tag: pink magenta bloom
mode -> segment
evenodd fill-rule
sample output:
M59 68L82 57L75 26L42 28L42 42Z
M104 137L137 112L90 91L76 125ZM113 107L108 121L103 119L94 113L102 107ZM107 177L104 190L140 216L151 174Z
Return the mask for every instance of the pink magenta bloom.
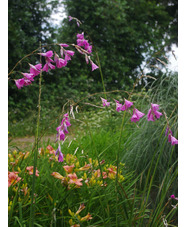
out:
M56 151L55 155L57 155L59 152L58 161L59 162L63 162L64 160L63 155L61 151L61 148L60 143Z
M68 176L70 179L68 183L71 184L76 184L78 186L82 186L82 185L81 181L84 179L80 178L79 180L76 174L77 173L72 173L74 174L68 174Z
M20 89L24 86L25 80L24 82L24 78L16 80L15 81L16 85L18 89Z
M87 48L87 50L89 54L92 53L92 45L89 45Z
M89 54L92 53L92 47L88 42L88 40L85 40L84 37L84 33L80 33L82 34L77 34L77 45L84 48Z
M69 21L71 21L73 19L70 15L69 17Z
M171 146L172 145L178 144L178 140L174 137L172 136L172 132L168 126L165 133L165 136L169 135L168 136L168 142L171 142Z
M97 70L95 69L100 68L98 66L91 61L92 69L92 71Z
M22 179L19 177L18 178L18 173L20 172L9 172L8 170L8 187L11 187L9 186L14 185Z
M174 137L171 135L171 145L173 145L178 144L178 140Z
M64 43L62 44L58 44L62 47L69 47L69 45Z
M131 122L136 122L140 120L140 118L142 118L145 114L141 112L135 108L134 108L132 117L131 118Z
M34 167L32 166L27 166L29 167L25 167L27 168L25 169L29 171L29 175L33 175L33 171ZM35 174L38 178L39 174L39 172L36 167L36 173Z
M57 132L57 140L64 140L65 138L65 134L69 133L68 132L67 127L71 126L68 115L68 113L66 114L64 114L61 124L61 125L56 128Z
M116 104L116 111L119 112L120 112L122 108L122 104L119 103L119 101L115 100Z
M43 72L44 71L48 72L49 68L51 69L55 69L55 66L51 64L51 62L55 62L51 59L52 58L46 57L46 63L43 68Z
M40 73L41 68L42 70L42 64L38 64L34 66L35 65L29 64L30 66L30 73L34 75L35 76L39 75Z
M24 79L24 86L27 86L31 84L31 81L27 79Z
M124 110L122 111L129 109L133 104L133 102L131 102L125 99L125 102L121 110Z
M22 73L23 76L27 79L31 81L34 81L34 78L33 80L34 76L32 73Z
M159 119L160 117L161 115L162 117L162 113L158 112L157 110L159 109L159 105L157 104L152 104L151 102L151 107L148 112L147 117L148 121L155 121L155 119Z
M15 80L16 85L18 88L19 89L20 89L24 86L30 85L31 84L31 80L30 80L26 78L20 78L22 79ZM33 79L32 80L33 82Z
M171 134L172 136L172 131L168 128L170 127L167 127L165 132L165 136L168 136L166 135Z
M73 56L75 52L70 50L66 50L66 53L71 56Z
M38 53L39 55L47 57L52 57L53 55L53 51L49 50L51 51L47 51L46 53Z
M63 60L65 59L59 58L59 57L55 52L54 62L55 60L56 66L57 68L61 68L66 66L67 65L67 61Z
M77 38L81 40L84 39L84 32L80 33L82 34L77 34Z
M109 106L110 104L111 103L106 101L108 100L101 98L103 106Z
M70 50L64 50L65 56L65 61L67 61L71 60L71 56L73 56L75 52Z
M178 200L178 198L176 198L174 194L170 196L172 199Z

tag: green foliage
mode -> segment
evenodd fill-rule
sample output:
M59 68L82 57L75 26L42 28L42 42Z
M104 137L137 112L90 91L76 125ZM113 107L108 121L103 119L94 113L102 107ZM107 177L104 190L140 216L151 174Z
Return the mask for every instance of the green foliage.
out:
M33 0L27 0L23 1L19 0L8 0L8 45L9 47L8 52L9 60L8 58L9 72L10 72L19 60L32 52L39 47L40 40L42 44L50 43L54 41L55 29L49 22L50 16L52 12L58 5L58 1L49 1L43 0L39 1ZM17 88L15 85L14 79L18 79L22 77L21 72L29 72L29 67L28 63L34 64L38 64L38 55L33 54L22 60L17 66L14 71L9 77L8 90L9 88L9 109L11 113L17 111L16 118L22 118L27 116L28 112L36 108L35 104L38 99L38 93L37 88L38 81L36 78L32 86L27 87L27 89L22 89L18 92ZM18 109L21 110L18 114Z
M173 164L174 160L177 160L178 156L178 152L177 148L172 148L168 142L168 140L165 136L165 131L167 126L167 122L165 118L161 118L161 122L157 121L153 122L148 122L145 116L145 118L141 120L140 128L136 128L126 141L123 141L123 145L124 149L122 155L122 161L125 160L133 170L135 169L139 173L147 170L154 154L156 154L155 157L157 158L161 150L163 150L158 167L158 169L156 172L157 181L163 180L165 174L168 167ZM161 78L156 80L152 85L151 90L150 88L143 97L139 96L136 101L143 111L147 113L150 105L150 103L157 103L160 105L161 111L164 111L168 117L169 125L174 135L177 137L178 129L178 102L177 104L178 96L178 82L177 73L173 74L165 75ZM168 165L168 160L171 158L173 160ZM172 155L173 149L174 151ZM155 164L154 162L153 168Z
M83 202L86 207L80 214L81 217L85 216L88 212L92 215L93 219L89 220L88 225L116 226L116 215L118 220L118 224L124 226L132 226L136 225L147 226L159 226L163 223L161 214L165 215L165 219L170 223L175 215L177 209L172 209L171 204L176 206L176 202L169 200L170 194L177 192L173 185L175 185L177 176L176 164L172 164L167 168L164 177L161 182L157 177L153 180L153 187L151 187L149 180L146 187L142 184L140 188L139 185L144 176L138 175L136 171L132 171L129 163L124 160L125 165L119 165L125 179L118 186L118 195L116 192L115 180L105 179L107 187L101 187L97 184L99 179L95 178L97 183L87 186L85 182L84 173L86 173L90 181L92 174L90 170L76 172L77 176L84 179L83 184L80 188L72 188L68 190L65 184L51 176L51 172L58 172L65 177L64 165L71 165L74 163L76 169L90 163L90 157L93 164L93 171L100 168L98 162L103 160L106 162L101 166L102 172L111 165L116 165L116 155L118 148L118 140L120 135L119 128L119 124L115 125L116 129L115 133L108 130L104 123L108 120L102 117L103 123L100 129L93 129L90 119L90 124L84 128L86 134L83 133L82 126L79 130L79 133L73 130L68 133L72 134L74 131L76 139L67 139L64 143L62 147L65 159L63 164L57 162L55 155L50 154L46 147L50 144L57 150L57 144L49 142L40 145L40 154L38 154L38 163L37 167L40 176L36 180L35 196L36 200L36 209L35 222L39 226L49 226L49 223L58 226L70 226L69 221L72 217L68 211L75 212ZM9 224L13 226L19 223L27 225L29 223L30 207L30 197L32 178L24 168L33 165L33 153L27 154L17 153L13 151L9 157L9 171L19 171L19 176L25 179L9 188ZM144 204L145 199L141 199L143 195L147 196L149 190L150 196L147 201L150 201L150 205ZM133 133L127 125L124 132L129 133ZM128 135L123 132L122 140L126 141ZM24 196L23 188L28 187L28 194ZM73 155L76 150L75 157L71 155L71 160L67 158L69 154ZM92 122L99 118L92 115ZM87 222L83 222L81 226L87 226ZM28 156L23 160L24 155ZM100 161L92 161L96 159ZM118 204L118 210L116 204Z
M170 29L169 38L167 35L168 28L174 19L173 15L168 13L169 7L166 8L164 4L158 4L154 1L148 1L144 0L136 1L87 1L83 0L79 1L64 0L65 7L68 15L78 18L83 24L78 29L75 22L64 19L61 30L59 34L58 40L64 39L68 42L72 42L72 37L74 42L76 42L75 31L78 33L85 31L85 37L93 42L93 50L98 52L104 77L106 89L123 89L127 90L130 85L132 85L139 73L140 67L143 61L156 52L160 51L165 46L169 45L176 40L168 40L175 36L175 33ZM73 66L70 71L76 81L77 76L77 72L80 74L84 73L95 82L94 86L98 91L100 78L97 71L92 77L92 74L83 68L83 70L79 67L77 63L73 63ZM86 64L83 58L82 66ZM96 54L94 57L96 62L97 59ZM162 44L164 41L165 45ZM176 8L176 3L174 7Z
M76 43L76 34L85 31L85 37L92 43L94 55L91 59L98 64L97 53L100 59L106 90L124 89L128 90L135 80L139 75L140 65L144 60L153 63L155 58L151 59L153 54L158 51L164 46L169 46L173 43L177 43L177 33L176 29L177 23L177 4L173 0L171 5L166 1L118 1L63 1L67 15L76 17L84 23L78 28L75 22L64 19L61 27L57 31L50 23L50 16L53 9L57 10L58 1L47 1L43 0L38 2L34 0L18 1L13 1L9 0L9 71L23 57L39 47L39 40L42 44L53 43L57 38L59 43ZM44 108L62 106L69 99L76 101L80 98L92 93L102 91L102 86L99 70L91 72L91 66L86 64L84 57L80 53L76 53L72 60L65 69L56 69L47 73L43 73L43 77L42 81L43 85L42 92L43 102ZM35 54L24 59L10 76L9 81L9 110L11 113L11 122L16 118L23 119L28 115L30 110L37 110L35 105L38 96L37 85L38 81L36 78L33 84L18 91L15 85L14 79L20 78L20 72L27 72L29 68L28 63L37 64L39 59L37 54ZM59 48L51 46L42 49L45 51L50 49L59 53ZM156 72L151 67L152 74ZM17 113L13 120L13 113ZM145 85L144 80L141 85ZM156 71L157 76L160 73ZM165 44L161 44L163 40Z
M8 38L9 50L8 55L9 53L9 70L12 69L15 64L23 57L31 52L39 46L39 40L43 43L52 41L52 37L48 37L46 33L47 32L53 36L54 29L49 22L48 18L49 19L53 9L57 7L59 1L49 1L43 0L39 1L33 0L27 0L23 1L19 0L13 1L15 0L8 0L8 24L9 26L8 30L9 34Z

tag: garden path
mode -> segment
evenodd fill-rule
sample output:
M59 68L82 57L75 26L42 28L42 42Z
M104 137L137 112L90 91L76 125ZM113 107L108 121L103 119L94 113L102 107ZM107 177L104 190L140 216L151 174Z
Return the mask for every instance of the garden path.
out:
M20 150L24 151L26 150L30 151L33 148L35 140L35 136L28 136L30 137L14 138L9 138L9 151L16 150ZM48 141L52 143L54 143L56 139L56 134L52 135L47 135L42 137L40 143L41 144L47 143Z

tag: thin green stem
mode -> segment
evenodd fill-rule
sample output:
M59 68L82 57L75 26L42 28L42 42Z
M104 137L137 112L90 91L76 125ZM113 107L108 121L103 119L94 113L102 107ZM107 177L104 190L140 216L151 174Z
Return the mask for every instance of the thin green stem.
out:
M36 200L34 203L34 196L36 180L36 173L37 163L38 151L39 135L40 118L41 104L41 87L42 75L42 71L40 72L39 83L39 89L38 106L38 113L37 122L36 135L35 144L34 161L33 175L32 188L31 201L30 218L30 227L33 227L34 225L34 217ZM40 50L41 48L41 41L40 43ZM40 57L40 63L41 61L41 55Z
M104 91L105 99L107 99L105 85L104 86L103 74L101 68L101 66L98 53L96 50L96 53L98 64L101 77L103 89Z
M118 194L118 181L119 165L119 157L121 145L122 132L123 130L125 117L126 111L125 111L123 115L121 127L119 141L118 146L118 150L116 156L117 171L116 176L115 186L116 190L116 226L118 226L118 220L117 216L118 210L118 199L119 201Z

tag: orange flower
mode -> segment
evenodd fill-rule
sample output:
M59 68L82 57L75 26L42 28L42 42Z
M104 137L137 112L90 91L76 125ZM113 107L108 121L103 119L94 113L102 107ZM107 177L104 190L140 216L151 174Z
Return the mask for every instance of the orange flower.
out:
M90 164L86 164L86 165L78 169L78 171L82 171L90 169L91 165Z
M64 180L63 179L65 178L57 172L53 172L51 175L58 179Z
M25 167L27 168L25 169L29 171L29 175L33 175L33 168L35 167L31 166L27 166L29 167ZM35 175L38 176L39 176L39 172L36 167L36 171Z
M46 149L48 150L50 154L55 154L55 152L54 148L50 145L48 145Z
M9 172L8 170L8 187L11 187L9 186L14 185L21 180L21 178L17 176L19 175L16 175L20 172Z
M101 175L100 169L99 169L95 171L94 176L96 177L100 177ZM106 179L107 177L107 173L106 172L102 172L103 179Z
M92 219L91 213L90 215L89 213L84 217L79 220L82 221L87 221L91 219Z
M76 184L78 186L82 186L81 180L82 182L83 179L82 178L78 179L76 173L72 173L74 174L68 174L69 179L70 177L69 184Z
M116 170L115 172L113 168L108 168L109 173L116 174ZM117 167L116 166L116 168L117 168Z
M84 204L80 204L80 206L76 213L74 214L78 215L85 207L85 205Z
M68 173L72 173L73 169L75 166L74 164L70 166L67 166L69 165L63 166L64 170Z

